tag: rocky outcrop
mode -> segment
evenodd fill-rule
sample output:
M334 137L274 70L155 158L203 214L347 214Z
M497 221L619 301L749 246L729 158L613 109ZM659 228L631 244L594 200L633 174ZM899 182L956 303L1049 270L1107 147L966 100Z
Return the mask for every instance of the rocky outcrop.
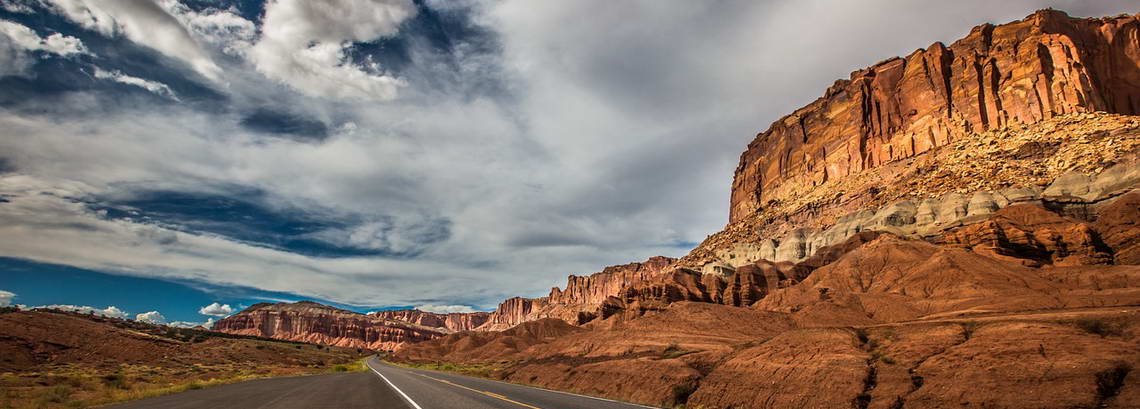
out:
M607 299L620 295L627 289L642 283L653 282L664 275L675 260L667 257L655 256L645 261L607 267L600 272L587 276L569 275L565 289L553 288L548 296L532 299L516 297L505 300L488 318L487 323L476 329L487 331L501 331L525 322L546 318L557 318L573 324L581 324L596 318Z
M1132 192L1098 209L1096 221L1093 225L1103 243L1114 251L1114 264L1125 264L1140 265L1140 192Z
M451 331L419 325L408 322L371 316L306 301L294 303L258 303L238 313L220 320L214 326L214 330L231 334L250 335L278 339L344 347L377 350L395 350L409 344L442 337Z
M440 314L411 309L372 312L368 315L383 319L402 321L429 327L445 329L452 332L466 331L471 330L487 322L490 313L485 312Z
M759 134L742 155L735 173L730 204L730 223L736 222L775 201L785 200L816 186L932 150L983 131L1038 122L1058 115L1096 111L1133 115L1140 113L1140 42L1136 41L1140 25L1137 16L1097 19L1076 19L1054 10L1042 10L1021 21L997 26L987 24L975 28L969 35L947 47L939 42L901 58L893 58L851 74L849 79L837 81L821 98L774 123L767 131Z
M1038 206L1022 204L1002 209L992 215L988 220L947 233L936 241L943 243L960 245L970 248L974 251L997 257L1008 257L1016 259L1029 266L1054 265L1058 266L1111 264L1113 260L1110 249L1102 242L1098 234L1089 224L1063 217Z
M717 259L709 262L715 268L728 264L744 265L760 260L797 262L805 259L820 249L841 243L849 237L865 231L876 231L917 238L934 238L949 230L985 221L996 212L1011 205L1024 204L1040 208L1046 206L1091 219L1097 218L1086 207L1095 207L1140 186L1140 163L1130 162L1120 164L1093 174L1073 171L1062 174L1044 188L1028 187L1013 188L997 191L981 191L965 194L954 192L939 197L920 200L901 200L877 209L865 209L840 216L833 225L823 231L806 228L797 229L781 237L752 242L740 242L717 252ZM1113 209L1107 212L1113 215L1127 215L1127 209ZM1115 234L1126 241L1127 232L1123 230Z

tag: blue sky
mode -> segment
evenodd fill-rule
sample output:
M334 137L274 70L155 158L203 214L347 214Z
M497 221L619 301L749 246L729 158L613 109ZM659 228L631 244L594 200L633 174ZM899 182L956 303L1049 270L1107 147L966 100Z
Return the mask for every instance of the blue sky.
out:
M1136 11L1130 1L872 2L825 1L619 2L596 0L536 4L525 0L158 0L129 3L98 0L5 0L0 3L0 292L0 303L114 307L132 314L158 311L169 321L203 322L202 307L216 303L237 309L261 300L316 300L360 311L411 306L440 311L489 310L507 296L541 296L573 275L659 255L680 256L725 224L729 187L738 156L752 137L772 121L819 96L837 78L889 56L961 37L978 23L1010 21L1051 6L1085 17Z

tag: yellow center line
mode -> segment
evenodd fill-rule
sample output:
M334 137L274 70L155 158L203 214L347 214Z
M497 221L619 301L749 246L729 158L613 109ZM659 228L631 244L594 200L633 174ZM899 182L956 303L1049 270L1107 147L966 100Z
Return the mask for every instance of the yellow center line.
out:
M416 374L445 384L446 384L467 390L474 392L497 399L518 405L524 407L532 409L543 409L538 407L516 401L495 393L474 389L466 386L460 385L450 381L429 376L422 374Z

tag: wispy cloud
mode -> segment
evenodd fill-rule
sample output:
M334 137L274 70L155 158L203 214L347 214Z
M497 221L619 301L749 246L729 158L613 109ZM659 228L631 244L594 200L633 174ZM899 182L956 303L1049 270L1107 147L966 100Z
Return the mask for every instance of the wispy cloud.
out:
M161 83L127 75L119 71L107 71L95 66L94 71L95 78L102 79L139 87L158 95L171 99L175 101L179 101L178 97L172 89L168 85Z

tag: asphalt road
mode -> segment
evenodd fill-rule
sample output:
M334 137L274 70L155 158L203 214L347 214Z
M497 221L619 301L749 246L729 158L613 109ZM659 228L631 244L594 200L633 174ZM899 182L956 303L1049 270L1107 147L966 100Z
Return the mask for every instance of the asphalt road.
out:
M637 405L445 373L396 367L385 364L373 357L367 361L370 371L360 372L257 380L213 387L136 401L109 407L115 409L195 409L218 408L294 409L320 408L449 409L625 409L647 407Z

